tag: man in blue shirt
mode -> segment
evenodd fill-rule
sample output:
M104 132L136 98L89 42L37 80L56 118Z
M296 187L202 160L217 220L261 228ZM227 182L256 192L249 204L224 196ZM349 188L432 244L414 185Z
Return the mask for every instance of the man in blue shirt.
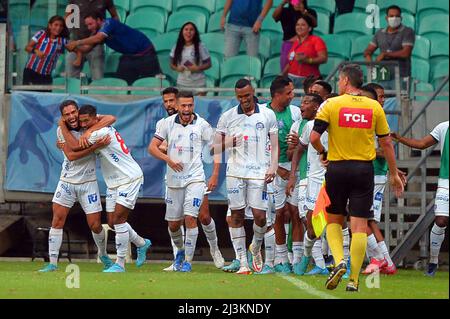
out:
M84 52L89 52L94 45L104 43L112 49L122 54L117 71L117 77L124 79L130 85L136 80L143 77L152 77L161 72L155 49L151 41L141 32L111 18L105 19L99 11L85 16L84 21L87 27L92 34L90 37L75 41L71 41L66 47L70 51L77 47Z
M246 48L247 55L254 56L258 56L259 42L259 34L263 21L273 4L273 0L266 0L264 7L263 9L262 4L263 0L227 0L225 4L221 20L221 28L225 30L225 58L229 58L238 54L242 39L244 39L246 43L247 49ZM231 12L228 21L225 29L225 22L228 12Z

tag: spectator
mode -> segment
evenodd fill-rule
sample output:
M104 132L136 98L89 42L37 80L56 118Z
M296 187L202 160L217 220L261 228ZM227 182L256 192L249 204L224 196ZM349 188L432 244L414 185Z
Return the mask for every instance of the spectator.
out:
M85 17L84 22L93 35L87 38L75 41L70 41L66 48L71 51L77 47L81 48L82 52L89 52L94 45L105 43L110 48L122 54L117 71L117 77L124 79L130 85L136 80L143 77L152 77L161 72L155 49L152 43L143 33L124 24L112 18L104 19L103 15L99 12L95 12Z
M66 54L66 70L68 77L79 77L85 62L88 61L91 73L91 78L95 80L103 78L104 74L104 62L105 60L104 45L95 45L91 51L83 56L76 56L73 52ZM69 0L66 12L65 19L74 11L68 6L75 5L79 7L79 15L83 18L87 15L98 11L102 13L102 17L106 15L106 9L110 12L112 18L119 20L119 16L112 0ZM71 40L78 40L89 37L91 33L83 22L81 20L78 27L69 28L71 35Z
M52 78L51 73L55 67L60 54L64 53L64 49L69 37L69 32L65 24L63 17L59 16L52 16L48 22L48 26L45 30L41 30L36 33L29 42L25 49L30 55L23 72L23 85L48 85L52 84Z
M283 74L287 74L294 82L295 87L300 87L307 76L312 75L319 77L320 76L319 65L326 62L328 58L326 43L319 37L311 34L313 27L313 20L308 16L303 16L296 21L296 30L297 38L288 54L288 63L283 71Z
M313 23L313 27L317 27L317 15L316 11L307 7L307 0L283 0L273 13L272 17L276 22L280 21L283 29L283 41L281 49L280 60L280 70L284 70L285 67L288 62L287 58L288 54L292 47L292 45L295 41L297 39L295 27L296 23L300 17L307 15L312 19ZM284 5L289 4L287 8Z
M321 76L312 75L308 75L303 81L303 85L304 94L312 93L310 91L311 86L318 80L321 79Z
M377 48L380 48L381 53L376 58L376 62L387 61L399 61L400 75L403 79L404 86L407 90L409 86L409 78L411 74L411 56L415 40L415 35L412 29L401 24L401 9L397 6L393 5L388 8L386 18L389 27L377 31L364 53L365 58L367 62L371 62L373 54ZM393 79L388 83L383 84L384 87L389 86L392 90L394 87L394 81ZM395 73L395 67L389 67L390 73L393 77Z
M207 49L200 40L200 36L197 28L195 24L191 22L186 22L180 30L176 45L172 49L170 55L171 59L170 64L171 68L179 73L177 80L177 87L181 90L190 90L198 88L206 87L206 77L203 71L211 67L211 62L210 55ZM203 92L198 92L198 95L207 95Z
M225 59L237 55L239 51L242 39L244 39L247 47L247 55L252 56L258 56L259 44L259 33L264 19L272 6L274 0L266 0L264 7L262 9L262 4L263 0L227 0L225 4L223 13L221 19L221 28L225 30ZM225 29L225 24L226 16L230 10L230 16Z
M321 80L316 80L310 88L309 94L310 93L318 94L324 100L326 100L328 95L329 96L332 92L332 88L331 86L328 82Z

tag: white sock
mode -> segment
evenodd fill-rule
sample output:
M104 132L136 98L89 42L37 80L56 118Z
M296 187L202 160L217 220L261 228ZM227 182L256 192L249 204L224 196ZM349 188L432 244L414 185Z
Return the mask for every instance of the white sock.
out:
M439 227L435 222L430 233L430 263L438 264L438 257L442 243L444 240L446 227Z
M171 243L173 250L174 259L175 259L178 252L178 249L174 242L172 238L171 239ZM184 226L182 226L180 227L182 234L182 240L184 244L185 238L185 233Z
M183 236L181 228L184 228L182 227L176 231L174 232L172 232L169 227L168 230L170 236L173 243L177 249L178 250L183 250L184 248L184 243Z
M317 239L310 239L307 234L307 232L305 232L304 239L304 255L307 257L311 257L312 255L312 249L316 240Z
M322 252L322 241L321 239L317 239L314 244L312 250L312 254L314 261L316 265L317 266L323 269L325 268L325 263Z
M375 234L371 234L371 235L367 237L367 253L370 259L371 258L373 257L379 260L382 260L384 257L382 253L379 248L378 244L374 235Z
M51 227L49 233L49 255L50 263L54 265L57 265L60 248L62 243L63 235L63 229L58 229Z
M276 264L283 263L287 263L289 262L288 255L288 251L287 246L286 244L282 244L280 245L276 244L275 246L276 256Z
M235 258L233 259L239 259L238 253L237 251L236 242L232 240L233 238L233 234L232 229L233 228L229 227L230 238L232 242L233 250L234 248Z
M261 250L261 246L264 238L264 236L267 230L267 225L265 225L261 227L253 223L253 228L254 234L252 242L252 247L253 253L256 253L260 251Z
M137 247L141 247L145 245L145 241L144 238L143 238L137 234L135 230L133 229L129 223L124 223L127 225L129 233L130 241Z
M130 239L129 230L126 222L121 224L118 224L114 225L115 233L116 233L115 238L117 255L117 259L116 263L123 267L125 267L125 260L128 248L128 244Z
M211 217L211 221L209 225L203 225L202 223L202 228L204 232L208 242L211 249L215 250L219 249L218 247L218 243L216 231L216 228L214 220Z
M292 248L293 252L293 262L291 263L295 264L300 262L303 255L304 248L303 247L303 242L293 242Z
M98 256L105 256L107 255L105 237L105 230L102 228L101 232L97 234L93 232L92 233L93 238L96 245L98 249Z
M235 246L237 256L240 262L240 266L243 267L248 267L248 263L246 249L246 236L245 229L244 227L241 227L237 228L231 228L232 241Z
M285 237L286 235L285 243L289 242L288 241L289 231L289 223L285 224L287 223L284 224L285 232Z
M322 246L321 245L322 249L322 255L328 255L329 248L328 243L325 237L326 236L322 236L321 238Z
M274 265L275 253L275 232L273 228L272 229L265 233L264 237L265 253L265 264L271 267L275 266Z
M196 228L188 228L186 229L185 250L185 258L187 262L192 262L195 251L196 243L198 236L198 227L194 227Z
M378 243L379 248L388 264L388 266L390 266L394 263L393 262L390 256L386 245L384 241L382 241Z
M348 227L342 230L343 236L343 241L344 255L344 259L347 263L350 254L349 250L350 244L350 240L349 231Z

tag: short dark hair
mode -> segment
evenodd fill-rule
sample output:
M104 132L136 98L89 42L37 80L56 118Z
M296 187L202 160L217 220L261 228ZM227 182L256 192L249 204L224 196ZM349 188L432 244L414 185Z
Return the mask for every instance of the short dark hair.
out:
M326 98L327 99L328 99L339 96L339 94L335 93L331 93L327 95Z
M183 90L185 91L179 91L177 95L177 99L182 98L194 98L194 96L192 92L193 91L189 91Z
M76 101L72 100L67 100L63 101L60 105L59 110L60 108L60 113L62 114L65 107L70 106L68 105L73 105L77 108L75 109L79 109L79 107Z
M392 9L398 10L400 13L401 16L402 11L400 7L396 5L393 5L389 6L386 10L386 15L388 15L389 11Z
M341 68L340 73L341 74L345 75L349 80L351 85L356 88L361 88L361 87L363 83L363 74L361 69L359 65L355 64L346 64Z
M368 93L371 95L372 95L372 99L377 100L378 98L378 96L376 90L374 88L367 86L369 85L365 85L361 87L360 90Z
M242 78L238 80L235 85L235 89L241 89L247 86L251 86L252 88L252 84L251 83L248 79Z
M161 93L161 95L172 94L178 95L179 91L176 87L168 87L164 89Z
M91 18L95 20L99 19L103 20L105 19L105 15L101 11L97 10L90 12L85 15L84 14L83 20L87 18Z
M323 100L321 96L317 94L313 93L309 93L305 94L305 97L308 96L312 97L312 102L317 103L319 105L321 105L323 102Z
M305 20L309 27L314 28L314 22L312 18L309 16L307 15L303 15L299 17L296 21L296 23L301 19Z
M372 82L370 83L369 83L365 86L370 87L375 90L384 90L384 87L381 85L377 83Z
M88 104L84 104L86 105L81 106L79 110L79 115L87 114L92 117L93 115L93 117L97 116L97 112L96 108L92 105Z
M322 86L329 95L332 91L332 86L327 82L323 80L318 80L314 82L313 85L316 84Z
M303 82L303 88L305 93L308 93L309 89L314 82L322 78L314 75L310 75L306 77Z
M274 97L276 93L278 93L282 92L285 88L285 87L289 86L290 82L284 77L276 77L272 82L270 88L270 93L272 98Z

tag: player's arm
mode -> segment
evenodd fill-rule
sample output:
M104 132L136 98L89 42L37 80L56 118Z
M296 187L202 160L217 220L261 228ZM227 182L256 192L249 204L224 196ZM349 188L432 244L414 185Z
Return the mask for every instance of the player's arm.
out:
M95 143L89 147L82 150L76 151L71 150L67 145L64 145L63 149L62 149L67 158L71 161L77 160L89 155L90 154L94 152L98 149L103 147L107 145L111 142L111 139L109 135L106 135Z
M363 54L367 62L371 62L372 60L372 56L376 50L377 48L377 46L372 43L369 43L368 47L365 50Z
M67 127L65 121L61 118L59 122L59 126L62 134L64 138L65 144L70 150L74 151L78 151L82 149L79 146L78 140L73 136Z
M98 120L97 123L96 123L91 127L85 131L79 140L79 146L82 148L86 148L90 146L89 139L92 133L93 132L105 127L109 126L116 122L116 117L112 115L99 115L97 116Z
M385 158L388 164L389 170L389 174L390 182L392 186L397 197L399 197L402 195L404 188L404 182L400 176L396 163L395 156L395 152L392 143L391 137L388 135L378 138L379 144L383 150Z
M305 149L306 149L304 145L300 143L299 142L297 146L293 147L292 151L291 168L288 182L286 188L286 194L287 196L291 196L291 194L295 187L297 179L297 175L296 174L299 164L301 158L303 154Z
M322 120L316 118L315 120L313 129L310 135L310 142L312 145L316 150L320 156L320 158L322 165L326 167L328 164L327 155L327 151L323 145L322 144L320 139L322 135L328 127L328 123Z
M166 162L173 170L177 172L181 172L183 170L183 166L182 163L176 162L172 160L169 156L160 150L160 147L163 141L164 140L156 137L153 137L150 144L149 143L148 151L152 156L160 160L162 160Z
M431 136L433 135L428 135L424 137L421 139L415 139L407 138L402 136L397 133L393 132L394 133L390 133L390 135L393 139L398 141L400 143L410 147L413 148L422 150L427 148L433 145L439 143Z
M278 156L279 150L278 134L275 130L275 132L269 132L269 136L271 145L271 159L270 166L265 176L266 183L269 183L273 181L278 167Z

